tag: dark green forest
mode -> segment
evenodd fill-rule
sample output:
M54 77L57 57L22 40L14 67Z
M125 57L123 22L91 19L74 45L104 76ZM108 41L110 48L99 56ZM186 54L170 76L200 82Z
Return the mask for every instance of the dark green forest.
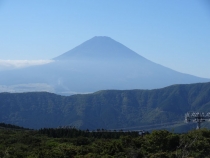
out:
M196 84L192 84L174 85L160 89L148 90L110 90L100 91L89 94L81 94L69 96L62 96L50 93L44 92L18 93L0 93L0 122L14 124L34 129L45 128L55 128L59 126L73 126L77 128L86 130L87 128L91 130L96 129L121 129L133 127L139 127L138 129L144 126L168 123L177 122L182 126L184 123L184 113L191 111L198 111L205 112L210 111L210 83L200 83Z
M0 133L0 157L13 158L72 158L76 157L81 158L179 158L206 158L210 157L210 130L205 129L189 131L188 133L179 134L163 130L155 130L150 133L146 132L143 134L139 134L139 132L131 131L110 131L103 129L99 129L95 131L81 130L74 128L46 128L35 130L24 129L21 127L1 124Z

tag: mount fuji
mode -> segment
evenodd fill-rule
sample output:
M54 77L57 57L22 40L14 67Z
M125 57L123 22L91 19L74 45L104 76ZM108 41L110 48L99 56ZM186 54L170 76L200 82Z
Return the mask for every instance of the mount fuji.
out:
M44 65L34 66L14 70L0 71L0 91L20 92L35 91L46 91L66 95L78 93L85 93L94 92L100 90L116 89L120 90L137 89L153 89L160 88L175 84L186 84L202 82L209 82L210 79L201 78L194 76L178 72L153 62L145 58L118 42L108 37L98 36L100 37L94 37L71 50L54 58L52 62Z

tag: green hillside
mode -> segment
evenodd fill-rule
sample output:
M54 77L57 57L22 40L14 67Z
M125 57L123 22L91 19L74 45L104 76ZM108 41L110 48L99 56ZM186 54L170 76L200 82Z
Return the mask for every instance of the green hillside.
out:
M142 128L152 128L148 125L166 124L170 122L180 122L180 126L184 119L184 114L189 111L210 111L210 83L197 83L199 84L175 85L160 89L150 90L110 90L100 91L90 94L76 95L65 97L67 96L60 96L55 94L42 92L24 93L0 93L0 122L11 123L17 125L36 129L45 127L74 126L83 129L95 129L99 128L110 129L122 129L130 127L131 128L142 126Z

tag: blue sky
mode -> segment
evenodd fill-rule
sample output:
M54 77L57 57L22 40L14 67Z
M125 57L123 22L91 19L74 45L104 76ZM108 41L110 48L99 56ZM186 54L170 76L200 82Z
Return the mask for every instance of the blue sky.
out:
M182 72L202 77L210 78L210 2L207 0L134 0L127 1L117 0L45 0L0 0L0 62L6 60L25 60L41 61L51 59L71 49L94 36L108 36L121 43L148 59L152 61L173 69Z

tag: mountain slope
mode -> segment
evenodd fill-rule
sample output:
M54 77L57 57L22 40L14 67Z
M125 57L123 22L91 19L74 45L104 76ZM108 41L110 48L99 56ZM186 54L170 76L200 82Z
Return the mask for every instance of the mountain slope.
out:
M201 84L177 85L155 90L117 90L99 91L93 94L75 95L66 97L44 92L36 93L17 93L13 94L7 93L0 93L0 122L10 123L31 128L56 127L62 125L69 125L78 127L84 129L88 128L91 129L101 128L110 129L115 129L140 126L144 125L166 123L178 121L183 122L185 113L189 111L210 111L210 83L205 83Z
M53 59L56 60L81 60L89 60L93 59L102 60L106 60L106 59L110 60L114 59L114 60L118 59L119 60L126 59L126 60L130 59L132 60L136 58L140 58L144 59L144 58L128 48L116 41L108 37L102 36L96 36L78 46L71 50Z
M117 89L121 90L136 89L149 89L160 88L174 84L183 84L203 82L208 82L210 80L194 76L181 73L152 62L139 55L123 45L107 37L94 37L75 48L55 58L54 57L54 62L40 66L36 66L15 70L0 72L0 85L5 85L12 89L15 86L23 91L27 91L27 85L30 92L33 86L35 89L37 85L43 85L35 91L47 91L60 94L88 93L100 90ZM25 85L25 89L21 87Z

